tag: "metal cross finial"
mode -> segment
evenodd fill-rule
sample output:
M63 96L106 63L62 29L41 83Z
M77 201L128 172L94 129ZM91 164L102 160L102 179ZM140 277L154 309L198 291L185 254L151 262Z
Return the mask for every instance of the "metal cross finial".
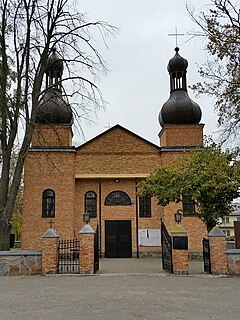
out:
M105 125L105 128L109 128L108 129L112 127L109 121L106 127Z
M53 222L51 218L49 221L50 228L52 228L52 226L54 222Z
M176 38L176 47L178 47L177 41L177 37L180 36L184 36L184 34L182 33L177 33L177 27L175 27L175 33L169 34L167 35L170 36L175 36Z

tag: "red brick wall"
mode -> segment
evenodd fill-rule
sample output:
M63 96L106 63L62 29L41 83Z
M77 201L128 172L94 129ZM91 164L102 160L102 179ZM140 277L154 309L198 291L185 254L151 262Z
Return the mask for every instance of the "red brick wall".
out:
M94 273L94 234L81 234L79 235L80 245L80 257L79 261L80 265L80 273L86 274L90 274Z
M189 273L188 258L188 250L173 250L172 252L173 266L173 270L174 274L185 275Z
M63 125L54 125L42 124L40 125L35 125L35 127L33 133L32 142L32 146L71 146L72 144L72 131L70 126L62 124Z
M88 143L78 149L76 159L76 174L117 174L137 174L147 174L154 170L160 163L160 152L159 148L138 138L134 135L130 134L118 128L109 132L99 138Z
M123 129L117 127L96 138L77 149L77 153L65 152L29 152L25 161L24 194L23 223L23 249L40 249L39 240L42 234L49 226L48 219L42 217L42 192L47 188L54 189L56 196L56 215L54 219L53 228L57 230L61 238L69 238L76 237L83 225L82 218L84 211L84 195L86 191L92 190L96 192L99 204L99 181L96 177L112 175L112 178L103 178L101 187L102 197L102 204L101 208L102 214L102 251L104 251L105 220L132 220L132 235L133 253L137 251L136 242L136 205L135 178L120 178L123 174L139 177L149 174L158 166L169 163L177 156L183 154L179 152L164 152L160 153L160 149ZM72 133L69 126L56 126L52 128L46 125L35 127L32 145L37 146L41 145L58 146L70 146ZM152 203L152 218L139 218L139 229L150 228L160 228L160 218L162 217L170 229L174 222L173 214L179 205L172 204L163 209L157 203L156 198ZM184 218L183 224L189 233L189 246L191 251L202 251L200 240L206 232L200 220L195 219L193 224L189 218ZM181 126L181 144L190 145L201 144L202 124L192 126ZM121 190L127 193L134 202L131 206L103 206L107 194L114 190ZM174 143L173 132L171 125L169 129L170 137L166 137L166 143ZM95 231L99 215L99 206L97 218L91 220L91 225ZM89 175L92 179L83 179L81 175ZM166 126L164 135L168 134ZM147 248L140 248L144 252ZM117 184L115 178L119 178ZM149 248L150 251L157 248ZM186 142L189 137L190 141Z
M49 218L42 218L42 192L48 188L55 190L55 218L51 219L54 221L53 228L59 232L60 238L73 238L73 232L74 203L75 195L74 164L75 153L66 152L62 153L58 152L29 152L25 160L24 175L24 191L23 214L23 225L22 248L25 249L41 249L41 245L40 240L42 235L49 227Z
M105 220L132 220L132 245L133 253L136 253L137 249L136 240L136 198L135 179L121 179L117 182L113 179L101 179L101 203L102 221L101 225L102 243L102 253L105 253ZM76 194L75 207L74 229L76 234L83 226L82 218L82 214L84 211L84 196L87 191L94 191L97 195L97 218L92 218L90 224L95 231L97 223L100 224L99 213L100 210L99 205L99 179L77 179L75 193ZM157 199L152 199L152 204L151 208L152 214L151 218L139 218L138 223L139 229L156 228L160 229L160 219L162 208L157 205ZM104 206L105 199L110 192L116 190L125 191L134 202L129 206ZM155 248L149 251L156 251L156 248ZM141 247L141 251L145 251Z
M204 224L199 218L195 217L192 217L184 216L183 215L181 224L185 228L188 233L188 242L189 252L202 252L202 240L207 234L207 230ZM164 222L168 230L169 232L175 224L175 220L174 215L177 210L178 209L182 209L182 204L170 203L172 204L170 204L164 208Z
M226 274L227 272L227 262L226 243L226 238L224 237L219 237L209 236L210 248L210 250L211 270L213 274Z
M202 124L188 125L183 125L169 124L164 126L159 134L160 140L160 145L163 146L196 146L203 145L203 129L204 125Z
M169 124L164 126L159 135L161 143L161 146L203 146L203 124L189 125L173 125ZM199 219L195 217L190 217L184 216L182 220L182 224L184 228L188 231L189 243L189 252L202 252L202 238L207 235L207 230L203 222ZM171 203L164 208L164 221L169 231L175 223L174 214L176 210L182 208L182 204ZM183 149L183 152L177 151L166 151L161 153L161 165L171 165L172 161L178 157L184 157L189 153Z
M42 272L45 273L56 273L57 271L58 251L57 252L58 244L58 238L44 238L41 240L42 258Z

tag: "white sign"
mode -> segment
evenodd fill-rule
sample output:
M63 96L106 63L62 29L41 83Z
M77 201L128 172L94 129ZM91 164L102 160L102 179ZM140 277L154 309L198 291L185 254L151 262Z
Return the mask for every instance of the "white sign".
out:
M160 229L139 229L138 232L138 240L139 246L160 246L161 244L160 233Z

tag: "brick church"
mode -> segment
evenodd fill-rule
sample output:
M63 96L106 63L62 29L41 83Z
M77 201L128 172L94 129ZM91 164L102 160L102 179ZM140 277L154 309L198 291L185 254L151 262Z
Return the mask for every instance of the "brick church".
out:
M69 239L76 238L83 225L83 213L88 212L91 218L89 223L95 231L98 225L99 237L99 248L103 257L136 257L161 253L160 224L161 218L169 230L175 225L174 214L177 209L183 208L183 215L182 224L188 232L189 240L189 252L194 253L202 252L202 239L207 233L202 221L185 213L185 209L188 205L188 197L183 197L183 203L173 203L165 207L157 206L157 198L138 197L138 185L141 180L146 178L156 167L169 164L175 158L184 154L194 147L203 145L203 129L204 125L200 123L201 117L201 108L188 96L186 76L188 61L179 55L179 49L175 48L175 57L169 60L168 68L170 79L170 97L160 110L159 119L161 130L159 134L160 142L159 147L119 125L114 126L87 142L77 147L72 145L72 132L73 116L70 105L64 100L62 92L61 79L63 71L63 63L55 51L48 57L46 75L46 89L39 106L31 146L25 159L24 172L24 196L22 249L41 249L41 236L49 227L49 221L62 239Z

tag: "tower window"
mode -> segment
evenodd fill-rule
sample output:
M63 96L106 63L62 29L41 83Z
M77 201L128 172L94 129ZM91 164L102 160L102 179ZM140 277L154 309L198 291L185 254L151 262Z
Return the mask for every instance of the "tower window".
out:
M55 217L55 192L51 189L45 189L42 194L42 217L44 218Z
M114 191L110 193L109 193L106 198L105 201L105 205L131 205L131 200L129 196L125 192L121 191Z
M193 215L195 212L195 203L193 199L192 198L192 191L193 190L189 189L184 192L183 191L182 198L182 204L183 214L186 215Z
M89 213L91 218L93 218L97 217L97 196L95 192L93 191L89 191L85 193L85 212Z
M144 196L146 197L139 197L139 216L142 217L151 217L151 197Z

